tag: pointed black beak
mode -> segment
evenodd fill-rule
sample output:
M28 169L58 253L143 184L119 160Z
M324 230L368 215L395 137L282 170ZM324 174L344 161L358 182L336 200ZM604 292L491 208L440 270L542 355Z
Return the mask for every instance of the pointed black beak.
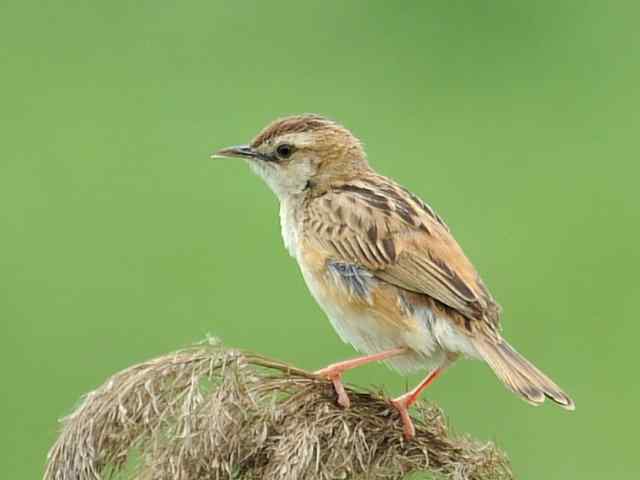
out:
M253 148L248 145L238 145L240 146L235 146L224 148L218 151L211 155L211 158L221 157L244 158L255 158L259 156L257 152Z

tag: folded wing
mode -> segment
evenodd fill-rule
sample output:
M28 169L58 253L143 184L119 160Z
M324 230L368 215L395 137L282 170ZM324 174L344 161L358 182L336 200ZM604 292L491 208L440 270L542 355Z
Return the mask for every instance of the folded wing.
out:
M475 269L453 237L445 223L424 202L385 177L375 177L342 184L309 201L304 227L305 241L325 250L336 261L352 263L369 270L377 278L409 291L424 294L457 311L466 319L465 326L470 330L483 324L493 330L498 328L500 309L482 282Z

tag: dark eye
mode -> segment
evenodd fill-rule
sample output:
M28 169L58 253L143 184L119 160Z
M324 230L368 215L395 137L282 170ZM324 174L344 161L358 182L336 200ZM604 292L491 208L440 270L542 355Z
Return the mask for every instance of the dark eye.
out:
M278 156L283 159L289 158L293 152L294 149L292 145L288 144L282 144L277 147L276 151Z

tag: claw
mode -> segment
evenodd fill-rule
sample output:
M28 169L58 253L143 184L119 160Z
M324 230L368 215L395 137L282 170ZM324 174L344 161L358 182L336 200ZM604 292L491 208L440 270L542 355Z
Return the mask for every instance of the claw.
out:
M391 404L397 409L400 415L403 425L403 433L404 437L407 441L411 441L415 436L415 428L412 420L409 414L407 405L405 401L401 398L391 400Z
M350 407L350 400L345 390L340 377L335 378L331 379L337 396L337 402L342 408L346 409Z
M446 366L442 366L430 373L417 387L401 396L391 400L391 404L397 409L401 417L403 424L403 431L405 439L408 441L412 440L415 436L415 428L408 411L409 407L416 402L421 392L426 388L441 374L445 367Z
M314 374L331 381L337 396L337 404L345 409L350 407L350 400L348 395L341 380L342 376L342 369L336 366L332 365L328 367L314 372Z

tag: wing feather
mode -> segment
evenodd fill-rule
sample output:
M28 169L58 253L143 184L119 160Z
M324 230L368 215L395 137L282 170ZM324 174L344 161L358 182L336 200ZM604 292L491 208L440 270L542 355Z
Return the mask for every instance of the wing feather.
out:
M494 327L498 326L500 308L487 290L472 264L467 258L440 217L427 205L415 196L385 177L378 176L371 179L363 179L335 186L321 196L309 200L303 225L304 241L325 251L335 261L351 263L368 270L377 278L406 290L426 295L457 311L467 319L487 322Z

